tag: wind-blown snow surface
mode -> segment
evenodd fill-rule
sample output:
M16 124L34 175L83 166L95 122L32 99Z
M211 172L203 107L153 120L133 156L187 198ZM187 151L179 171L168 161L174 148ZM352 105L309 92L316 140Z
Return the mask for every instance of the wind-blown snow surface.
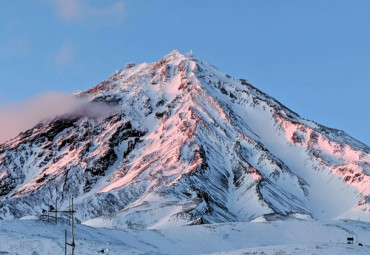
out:
M271 97L258 90L243 79L235 79L225 74L210 64L196 59L189 55L173 51L158 62L149 64L130 65L124 70L117 70L109 79L86 91L76 94L76 96L111 106L114 111L109 117L86 117L71 114L45 121L0 146L0 216L3 220L38 214L57 200L58 208L66 209L71 196L75 199L78 220L90 226L130 229L158 229L206 223L249 222L258 219L272 220L274 215L285 217L297 213L306 217L322 221L344 219L370 221L370 148L341 131L325 127L314 122L303 119Z
M117 254L187 254L191 255L202 254L281 254L311 255L316 254L330 254L334 255L343 254L349 255L354 254L358 255L370 253L370 247L368 241L370 237L370 227L369 223L345 221L320 222L311 220L301 220L290 218L284 221L262 222L209 224L194 226L187 226L155 230L147 230L129 231L87 227L83 225L77 225L75 230L76 244L75 254L87 255L96 254ZM32 220L5 220L0 222L0 254L18 254L27 255L64 254L64 230L68 230L68 242L70 238L70 226L66 224L60 224L56 225ZM355 240L354 244L346 244L347 238L353 236ZM359 241L364 246L358 246Z

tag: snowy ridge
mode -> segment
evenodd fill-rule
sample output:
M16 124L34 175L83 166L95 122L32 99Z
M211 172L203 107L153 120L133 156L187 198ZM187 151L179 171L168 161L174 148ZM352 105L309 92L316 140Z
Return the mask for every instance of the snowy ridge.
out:
M87 225L135 229L150 228L154 229L195 224L250 221L273 214L285 216L298 213L317 220L350 219L370 221L370 148L341 131L325 127L311 121L303 119L274 99L260 91L243 79L234 79L206 62L195 59L192 55L173 51L158 62L127 66L126 70L118 70L111 77L92 88L76 95L97 102L103 102L113 107L115 112L109 116L98 118L75 116L63 116L40 124L0 146L0 218L10 219L38 213L56 200L65 208L70 197L74 197L77 204L77 217Z

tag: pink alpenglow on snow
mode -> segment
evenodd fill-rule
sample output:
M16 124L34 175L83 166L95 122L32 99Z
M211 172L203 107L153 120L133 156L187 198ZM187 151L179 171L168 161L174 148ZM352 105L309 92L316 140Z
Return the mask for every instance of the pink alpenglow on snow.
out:
M0 197L8 197L1 200L0 217L10 219L32 213L37 214L47 201L55 201L56 196L61 208L68 208L68 198L74 196L77 210L76 217L90 226L105 226L127 229L157 229L207 223L264 221L296 218L314 220L352 219L370 221L369 191L370 159L370 148L341 131L325 127L301 117L270 96L260 91L245 80L232 78L205 61L197 60L192 55L173 51L157 62L132 65L128 68L116 71L108 79L89 89L74 95L56 94L46 95L34 100L16 114L15 110L2 111L2 116L16 116L31 115L32 119L22 123L21 128L30 125L29 130L0 145Z

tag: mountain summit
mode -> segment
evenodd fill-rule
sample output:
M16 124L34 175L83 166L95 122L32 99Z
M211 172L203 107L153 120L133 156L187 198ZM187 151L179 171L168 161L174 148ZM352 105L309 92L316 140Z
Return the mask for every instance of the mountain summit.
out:
M157 62L140 64L128 63L126 69L117 71L105 81L74 96L105 104L112 108L108 116L85 116L79 113L62 116L41 123L0 146L0 219L18 218L26 215L37 214L57 201L59 208L66 208L71 197L75 197L77 217L87 225L123 228L163 228L182 225L222 222L255 221L294 217L322 220L339 219L358 219L370 221L370 148L339 130L329 128L302 118L273 98L257 89L244 79L234 79L208 63L194 58L192 53L186 54L173 51Z

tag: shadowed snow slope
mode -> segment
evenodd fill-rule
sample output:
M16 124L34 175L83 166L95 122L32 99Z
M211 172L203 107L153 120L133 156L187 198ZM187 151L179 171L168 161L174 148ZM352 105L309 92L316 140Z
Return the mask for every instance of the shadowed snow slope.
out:
M131 254L179 254L186 255L209 254L254 254L275 255L279 254L304 255L320 254L333 255L368 255L370 251L368 240L370 240L370 228L369 223L350 221L336 221L324 222L299 220L291 218L285 221L280 221L257 223L251 222L212 224L193 226L186 226L156 230L149 230L129 231L113 229L93 228L78 224L75 229L76 245L75 254L84 255L99 254L103 253L112 255ZM70 226L61 223L57 225L44 222L29 220L6 220L0 222L0 254L6 254L10 255L17 254L27 255L64 254L64 229L68 230L68 239L71 239ZM356 242L352 245L346 244L347 236L353 236ZM359 246L357 242L361 242L364 246Z
M158 62L147 64L130 65L124 70L118 70L111 77L88 90L74 95L90 102L100 102L113 108L109 117L85 116L69 114L45 121L0 146L0 218L10 219L39 213L57 200L59 208L66 208L70 197L75 197L78 219L88 225L132 229L150 228L154 229L193 224L265 220L297 214L318 220L351 219L370 221L370 148L341 131L325 127L314 122L303 119L274 99L260 91L243 79L235 79L225 74L210 64L196 59L189 55L173 51Z

